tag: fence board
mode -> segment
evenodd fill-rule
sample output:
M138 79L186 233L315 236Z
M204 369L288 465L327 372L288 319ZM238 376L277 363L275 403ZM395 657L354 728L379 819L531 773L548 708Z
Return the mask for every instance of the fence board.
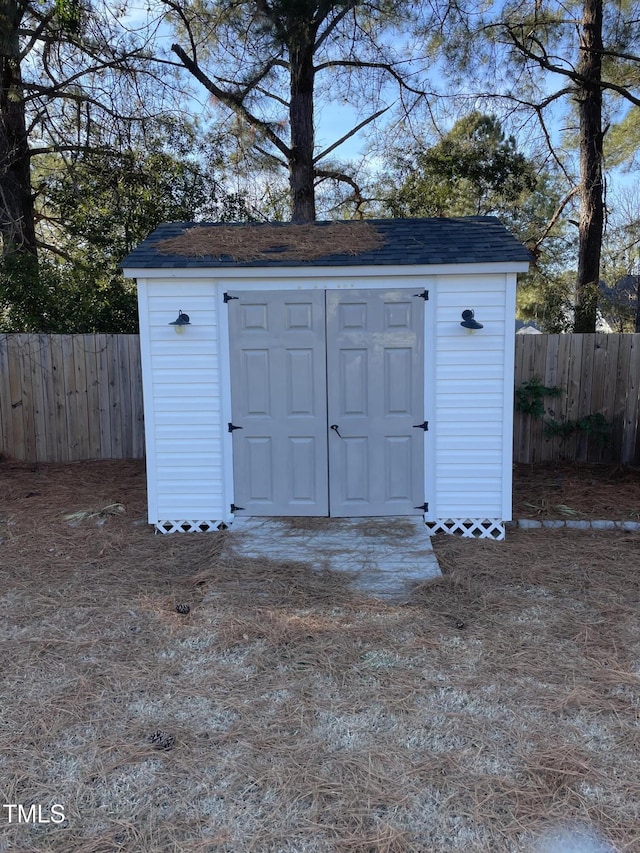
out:
M63 336L48 336L48 346L51 358L51 373L50 378L51 398L53 410L48 419L48 424L52 431L53 435L51 455L45 460L36 461L55 461L62 462L73 461L77 458L72 454L69 438L67 412L64 363Z
M0 449L4 454L8 453L8 449L14 447L13 424L11 414L11 395L9 383L8 362L8 342L6 336L2 335L0 338Z
M139 342L138 335L44 335L10 334L0 336L0 453L17 460L33 462L66 462L94 458L140 457L144 455L144 437Z
M23 414L23 409L26 405L28 391L22 387L22 358L19 338L9 338L8 343L8 382L10 394L10 410L9 414L11 418L15 452L19 459L29 459Z
M64 462L92 458L112 458L143 457L144 439L139 338L132 335L0 335L0 452L10 458L32 462ZM544 436L542 421L516 412L514 420L514 460L525 463L571 458L579 461L640 463L640 335L597 335L516 335L515 376L516 386L537 376L545 385L563 389L560 398L547 398L545 406L557 420L576 419L599 411L612 426L612 446L604 450L593 438L564 441Z
M621 447L621 459L626 460L633 460L638 442L639 399L640 395L640 335L629 335L629 365L628 380L626 384L626 398L623 413L623 433Z

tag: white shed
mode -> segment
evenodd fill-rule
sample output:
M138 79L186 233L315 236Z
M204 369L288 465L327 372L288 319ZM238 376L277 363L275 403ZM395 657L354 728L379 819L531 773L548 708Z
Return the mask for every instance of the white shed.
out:
M423 516L431 530L501 538L511 514L515 294L517 273L527 271L531 254L493 217L322 222L310 225L174 223L160 226L122 262L126 277L137 278L144 402L149 520L160 532L208 530L231 524L236 516Z

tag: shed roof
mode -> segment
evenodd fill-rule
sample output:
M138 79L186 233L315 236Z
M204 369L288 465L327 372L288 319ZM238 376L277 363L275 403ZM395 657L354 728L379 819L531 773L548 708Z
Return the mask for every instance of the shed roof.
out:
M304 252L289 251L294 242L295 229L304 227L285 223L205 223L183 222L162 224L127 256L120 265L126 269L206 268L243 267L323 267L383 265L450 265L485 263L530 262L533 256L504 226L497 217L466 217L462 218L384 219L345 223L318 222L306 227L314 229L325 229L327 238L337 227L349 227L354 237L347 252L332 239L327 240L327 249L304 258ZM228 229L241 229L238 233L243 245L248 245L266 229L274 236L274 244L250 259L234 257L230 254L216 251L216 238L226 234L236 235ZM364 245L358 246L358 225L370 236L372 228L378 238L372 247L370 240L363 240ZM200 247L195 251L189 249L189 240L185 238L175 242L191 231L200 237ZM203 229L211 230L210 239ZM208 249L203 251L202 237Z

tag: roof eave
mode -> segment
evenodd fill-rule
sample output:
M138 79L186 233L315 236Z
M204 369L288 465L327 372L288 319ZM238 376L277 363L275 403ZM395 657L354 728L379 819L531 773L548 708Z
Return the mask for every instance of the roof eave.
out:
M288 267L280 266L219 266L133 267L123 268L124 278L161 278L172 279L189 277L194 278L254 279L313 278L375 277L379 278L388 276L390 272L405 277L461 274L524 273L529 270L530 261L500 261L494 262L460 263L450 264L404 264L324 266L301 265Z

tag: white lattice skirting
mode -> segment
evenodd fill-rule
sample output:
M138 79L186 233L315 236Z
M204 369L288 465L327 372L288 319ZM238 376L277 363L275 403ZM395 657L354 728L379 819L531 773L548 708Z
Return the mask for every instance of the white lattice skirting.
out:
M431 534L441 532L471 538L489 538L497 540L505 540L505 527L503 521L495 519L438 519L440 520L425 522ZM157 522L155 526L156 531L162 534L184 533L193 532L209 532L227 529L227 524L219 520L167 520Z
M503 520L493 519L441 519L426 522L427 527L431 533L436 533L440 532L472 538L488 538L498 540L504 540L505 536L505 526Z
M155 528L157 532L164 534L195 532L209 532L224 529L228 526L223 522L219 520L180 520L178 521L160 521L156 523Z

